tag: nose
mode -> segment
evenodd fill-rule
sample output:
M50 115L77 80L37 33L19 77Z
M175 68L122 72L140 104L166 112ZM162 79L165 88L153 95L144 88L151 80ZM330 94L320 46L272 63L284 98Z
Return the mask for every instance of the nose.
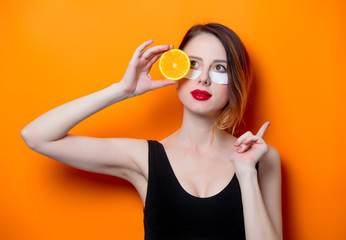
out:
M200 76L197 79L198 84L206 85L209 86L211 82L210 75L209 77L209 72L202 72Z

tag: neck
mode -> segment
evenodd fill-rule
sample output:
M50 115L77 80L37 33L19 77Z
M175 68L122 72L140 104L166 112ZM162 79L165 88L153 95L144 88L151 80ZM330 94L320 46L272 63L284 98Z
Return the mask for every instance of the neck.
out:
M218 118L218 115L210 116L196 114L191 112L184 108L184 115L182 124L181 128L177 132L180 143L186 146L190 146L197 149L205 149L206 147L210 147L217 144L221 141L225 140L226 136L225 132L216 128L215 134L213 134L213 129L216 122Z

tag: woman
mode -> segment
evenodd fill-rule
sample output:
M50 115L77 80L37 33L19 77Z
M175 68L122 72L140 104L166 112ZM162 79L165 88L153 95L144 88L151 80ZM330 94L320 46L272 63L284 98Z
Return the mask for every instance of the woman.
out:
M173 45L162 45L151 47L152 40L143 43L136 50L122 80L102 90L56 107L34 120L22 130L22 137L30 148L42 154L79 169L116 176L127 180L135 186L143 202L144 212L145 239L243 239L254 240L282 239L281 190L280 157L276 149L266 144L262 137L270 122L264 123L256 135L248 131L237 139L233 135L235 128L241 120L246 102L251 70L247 51L238 36L230 29L220 24L210 23L203 25L195 25L186 34L179 48L183 50L189 55L191 62L191 69L187 77L178 81L167 80L153 81L149 73L152 66L166 50L172 49ZM184 107L183 121L180 129L161 141L144 140L140 139L98 138L73 135L68 133L71 128L89 116L119 101L142 94L148 91L176 83L178 95Z

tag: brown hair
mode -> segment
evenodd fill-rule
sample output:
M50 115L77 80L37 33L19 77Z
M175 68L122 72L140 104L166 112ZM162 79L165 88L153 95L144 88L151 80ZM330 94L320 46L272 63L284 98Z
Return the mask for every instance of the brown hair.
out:
M212 34L218 38L223 45L226 52L227 60L227 72L229 79L229 101L223 109L214 127L213 132L218 128L227 132L234 134L236 126L241 122L245 109L252 78L252 69L247 50L237 34L227 27L217 23L210 23L206 24L200 24L192 26L185 35L179 47L181 51L192 38L202 33L207 33Z

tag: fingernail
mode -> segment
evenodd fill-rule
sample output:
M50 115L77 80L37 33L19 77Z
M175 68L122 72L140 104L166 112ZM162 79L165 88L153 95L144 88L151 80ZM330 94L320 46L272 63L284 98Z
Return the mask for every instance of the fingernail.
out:
M234 144L234 146L237 146L239 143L237 140Z

